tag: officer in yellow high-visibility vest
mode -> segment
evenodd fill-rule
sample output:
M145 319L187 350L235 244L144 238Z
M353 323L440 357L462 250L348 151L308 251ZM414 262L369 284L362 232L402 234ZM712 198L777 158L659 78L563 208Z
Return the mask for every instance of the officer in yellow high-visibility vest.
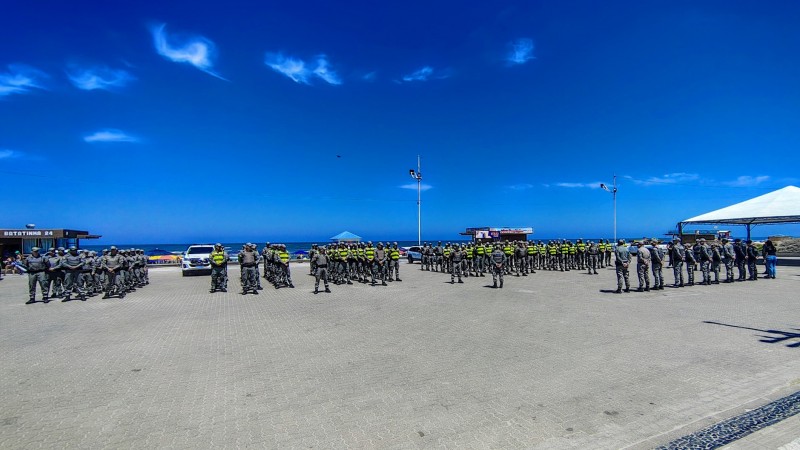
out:
M464 249L466 260L465 259L466 264L465 277L467 277L474 272L474 248L472 244L467 244Z
M371 282L374 286L375 282L375 271L373 265L374 264L375 250L371 241L368 241L367 245L365 248L365 267L367 272L365 274L365 283L367 278L368 273L371 277Z
M514 259L513 257L514 253L514 249L512 245L509 241L506 241L502 248L503 253L505 254L506 258L504 266L505 272L506 274L510 274L510 273L514 264Z
M583 270L586 265L586 245L582 239L578 239L576 246L577 255L577 259L576 264L578 270Z
M389 251L389 262L388 281L393 281L393 276L395 281L402 281L399 277L399 266L400 252L397 242L393 242L392 246Z
M350 250L347 244L343 243L339 243L338 250L338 260L337 268L338 274L337 278L340 283L352 284L351 279L350 281L351 275L349 270L349 266Z
M535 242L531 241L528 245L526 249L527 257L527 261L524 274L525 276L529 272L533 274L535 271L535 259L537 255L537 246Z
M290 269L289 265L290 261L290 256L286 248L285 244L280 244L277 254L279 266L281 271L285 272L286 282L290 288L294 288L293 282L292 282ZM278 287L276 284L276 288Z
M475 259L474 264L477 275L482 277L486 275L484 275L484 263L486 253L485 252L486 247L482 243L477 243L475 247Z
M211 284L210 293L214 293L218 290L222 292L227 292L227 271L228 255L221 244L217 243L214 248L214 251L210 254L209 261L211 265Z

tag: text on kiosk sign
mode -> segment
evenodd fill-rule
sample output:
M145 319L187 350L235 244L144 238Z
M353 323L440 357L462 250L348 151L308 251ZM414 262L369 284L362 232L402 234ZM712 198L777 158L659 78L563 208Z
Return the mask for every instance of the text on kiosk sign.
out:
M30 237L53 236L55 231L50 230L3 230L3 236L10 237Z

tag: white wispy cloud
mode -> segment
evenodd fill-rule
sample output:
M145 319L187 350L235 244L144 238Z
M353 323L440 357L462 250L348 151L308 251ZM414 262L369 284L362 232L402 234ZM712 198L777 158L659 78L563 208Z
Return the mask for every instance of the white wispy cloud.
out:
M508 186L507 187L508 189L515 190L526 190L534 188L535 186L531 184L527 183L518 183L520 184L516 184Z
M305 62L299 59L284 56L280 53L267 53L265 59L265 64L275 71L288 77L298 83L309 84L310 72L306 66Z
M598 181L593 183L571 182L563 182L553 183L552 185L559 187L568 188L580 188L599 189L602 182Z
M151 28L155 47L159 55L174 62L190 64L202 71L220 79L228 81L213 69L214 61L216 57L216 47L214 43L205 37L200 36L184 37L168 36L165 29L167 24L161 24Z
M416 190L419 184L415 183L410 183L404 185L398 186L399 188L406 189ZM432 186L427 184L421 183L420 186L420 190L422 191L426 191L432 188Z
M0 160L16 158L21 156L20 152L8 149L0 149Z
M649 177L645 179L640 179L629 176L625 176L624 178L628 179L637 184L643 185L666 184L679 184L697 181L701 179L700 175L695 173L689 173L679 172L677 173L671 173L660 176Z
M9 72L0 73L0 97L16 94L23 94L28 93L33 89L45 89L42 81L48 77L44 72L29 66L21 64L11 64L7 66Z
M296 82L302 84L311 84L312 77L317 77L330 84L335 85L341 85L342 81L338 74L331 69L329 59L324 55L320 55L316 57L316 66L312 70L311 66L301 59L284 55L280 53L267 52L265 56L265 64L273 70L286 76Z
M724 185L734 187L747 187L756 186L760 184L770 180L770 176L761 175L759 176L740 176L735 180L731 181L723 182Z
M426 81L432 76L434 71L433 67L425 66L413 72L402 77L402 81L406 82L417 81Z
M118 69L113 69L105 66L81 67L74 65L67 70L68 77L75 87L84 90L95 90L97 89L110 90L121 89L136 78L126 70Z
M324 55L317 56L317 66L314 70L314 75L315 75L330 84L336 85L340 85L342 82L338 75L330 69L330 65L327 59Z
M361 78L365 81L371 82L375 81L377 77L377 73L376 71L372 71L363 75Z
M517 65L526 63L528 61L536 58L533 54L534 48L534 41L528 38L519 38L508 44L512 48L506 59L508 63Z
M126 142L131 143L138 142L139 139L120 130L114 129L104 129L95 132L89 135L84 136L83 140L90 143L105 142Z

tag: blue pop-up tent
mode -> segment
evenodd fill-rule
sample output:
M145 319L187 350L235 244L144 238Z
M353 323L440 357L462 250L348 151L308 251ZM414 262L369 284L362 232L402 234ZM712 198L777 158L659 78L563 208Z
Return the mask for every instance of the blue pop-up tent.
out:
M330 238L331 241L338 242L360 242L361 237L354 234L348 231L343 232Z

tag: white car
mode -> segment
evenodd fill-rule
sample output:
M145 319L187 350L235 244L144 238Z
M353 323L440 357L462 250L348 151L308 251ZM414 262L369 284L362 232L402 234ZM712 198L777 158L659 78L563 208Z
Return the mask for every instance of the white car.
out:
M209 261L210 255L214 251L214 246L211 244L198 244L189 246L183 255L181 265L183 277L193 273L198 273L211 274L211 265Z

